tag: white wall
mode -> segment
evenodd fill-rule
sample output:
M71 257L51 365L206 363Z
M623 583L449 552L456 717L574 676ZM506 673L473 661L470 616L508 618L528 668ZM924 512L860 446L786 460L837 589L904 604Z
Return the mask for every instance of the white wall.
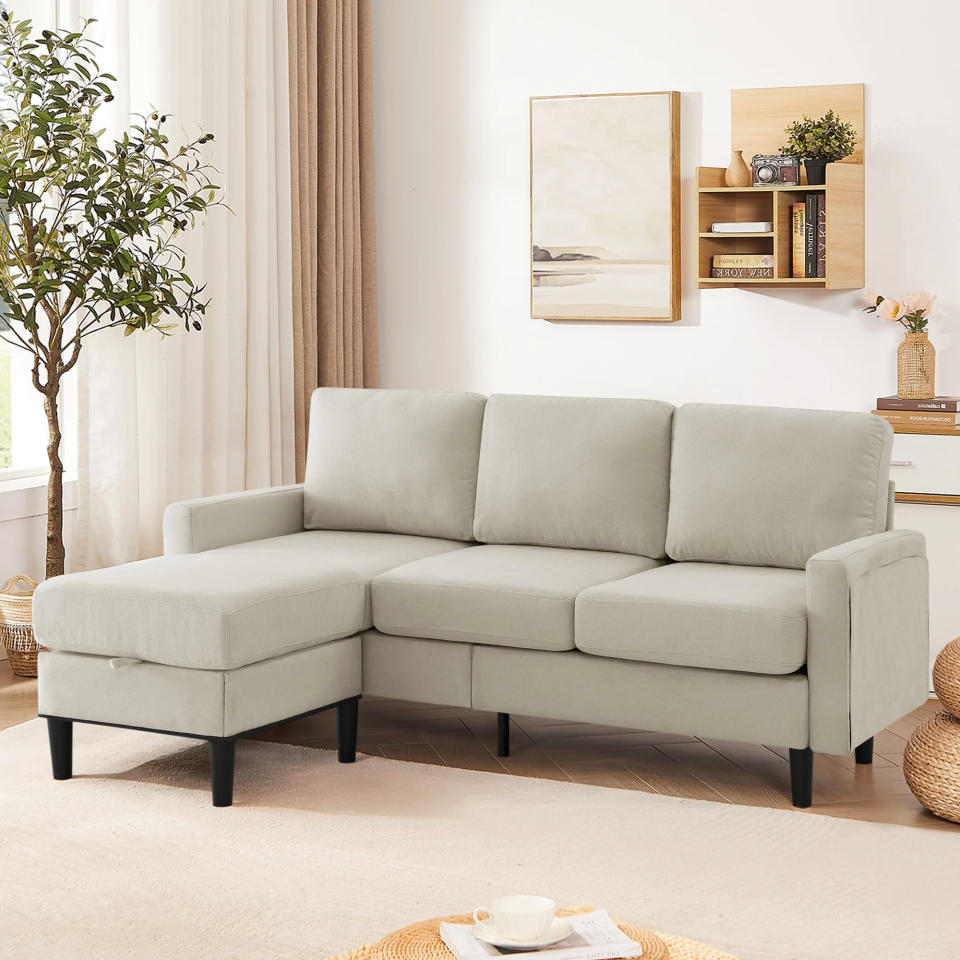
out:
M900 331L860 312L859 292L775 290L695 290L694 167L727 164L730 152L729 99L731 87L862 82L866 83L866 178L867 284L894 293L921 287L938 293L939 320L932 324L941 392L960 393L960 349L947 321L960 321L956 188L960 133L949 104L957 86L957 7L932 0L827 3L815 43L804 41L802 6L770 3L761 11L710 2L651 3L622 0L374 0L375 142L383 386L657 397L677 403L696 400L869 410L877 395L895 392L895 353ZM557 325L529 318L528 96L665 89L682 90L683 320L681 325ZM933 601L935 645L960 632L960 609L947 582L960 557L960 508L901 508L899 522L935 526L932 565L943 573Z
M0 558L2 562L0 573L0 587L14 574L24 574L38 581L44 579L46 532L46 491L45 480L31 481L31 486L10 490L3 490L0 484ZM64 490L64 540L69 572L77 511L76 481L67 481Z

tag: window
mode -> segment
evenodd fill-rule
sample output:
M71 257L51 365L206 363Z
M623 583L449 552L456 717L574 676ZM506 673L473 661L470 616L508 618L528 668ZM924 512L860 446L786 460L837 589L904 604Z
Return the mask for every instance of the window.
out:
M34 388L31 377L32 356L0 340L0 481L27 476L43 474L47 471L47 427L40 394Z

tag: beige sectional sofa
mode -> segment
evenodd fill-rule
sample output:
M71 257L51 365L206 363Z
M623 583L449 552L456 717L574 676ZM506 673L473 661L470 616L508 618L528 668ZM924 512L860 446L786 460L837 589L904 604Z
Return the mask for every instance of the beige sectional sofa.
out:
M336 705L343 762L355 756L357 701L362 693L496 711L501 753L508 750L509 712L754 742L790 749L794 804L810 805L814 752L851 753L869 763L873 735L923 702L927 694L927 563L921 534L891 529L890 426L867 414L612 399L321 389L313 397L305 484L173 504L164 516L165 557L49 580L35 594L35 628L40 642L40 711L48 720L55 778L72 775L72 722L104 723L194 736L209 741L215 805L232 802L234 741L254 730Z

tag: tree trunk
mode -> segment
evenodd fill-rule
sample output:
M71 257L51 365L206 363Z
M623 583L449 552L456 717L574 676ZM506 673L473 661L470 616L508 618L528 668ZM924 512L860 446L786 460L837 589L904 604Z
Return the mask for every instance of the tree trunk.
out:
M47 522L45 575L47 579L64 573L65 565L65 553L63 539L63 466L60 456L61 433L58 417L57 387L45 392L44 407L48 423L49 439L47 450L49 466L49 477L47 489Z

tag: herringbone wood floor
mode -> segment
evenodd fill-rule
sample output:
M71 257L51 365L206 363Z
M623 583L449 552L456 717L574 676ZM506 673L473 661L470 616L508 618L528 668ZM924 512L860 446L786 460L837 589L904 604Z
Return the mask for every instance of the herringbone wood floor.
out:
M366 697L361 703L358 747L362 752L396 759L515 775L562 780L721 802L790 809L787 751L755 745L516 716L511 721L511 757L496 758L496 722L491 713ZM941 821L924 810L908 791L901 773L902 753L913 727L939 706L933 700L876 737L874 765L856 766L852 757L816 756L813 814L958 831L960 826ZM6 661L0 661L0 729L36 717L36 681L14 678ZM331 710L261 733L260 739L331 749L336 746L335 713Z

